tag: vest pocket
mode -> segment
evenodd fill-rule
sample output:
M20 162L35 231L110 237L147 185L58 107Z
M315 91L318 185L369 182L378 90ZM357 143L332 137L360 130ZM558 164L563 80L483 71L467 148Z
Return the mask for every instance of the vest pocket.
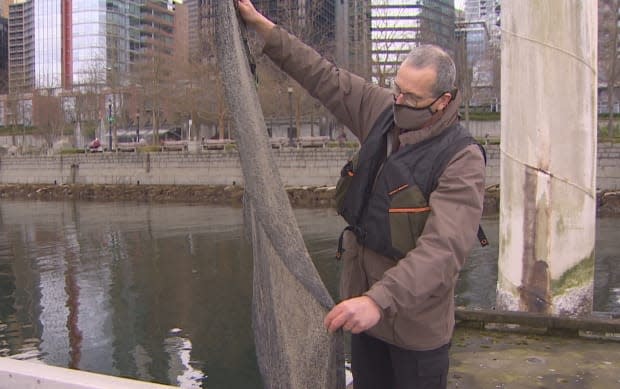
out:
M420 190L417 186L413 186L403 185L393 190L389 193L390 197L389 217L390 231L392 246L404 255L409 251L415 248L417 239L421 234L431 209Z

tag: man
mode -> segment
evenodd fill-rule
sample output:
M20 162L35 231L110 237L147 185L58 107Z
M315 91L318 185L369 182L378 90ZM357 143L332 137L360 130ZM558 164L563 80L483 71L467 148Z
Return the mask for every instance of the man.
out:
M322 103L362 141L359 155L343 169L344 190L339 212L349 224L341 236L339 247L343 263L340 289L342 301L329 312L324 321L326 328L332 332L341 328L352 333L352 368L355 389L376 388L446 388L449 362L448 354L454 323L454 290L458 273L474 243L482 211L485 171L485 162L481 149L458 122L459 95L454 87L455 67L451 57L438 47L427 45L415 48L400 66L391 90L374 85L353 74L338 68L258 12L249 0L238 0L241 17L265 40L264 53Z

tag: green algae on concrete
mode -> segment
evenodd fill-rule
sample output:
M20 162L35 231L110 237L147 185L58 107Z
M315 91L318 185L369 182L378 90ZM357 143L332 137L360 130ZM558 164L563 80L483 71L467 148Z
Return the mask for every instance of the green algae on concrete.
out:
M594 276L594 265L595 261L594 256L594 252L592 252L588 257L584 258L571 268L564 272L560 278L556 280L552 280L551 287L553 296L560 296L566 293L570 289L582 287L593 282Z

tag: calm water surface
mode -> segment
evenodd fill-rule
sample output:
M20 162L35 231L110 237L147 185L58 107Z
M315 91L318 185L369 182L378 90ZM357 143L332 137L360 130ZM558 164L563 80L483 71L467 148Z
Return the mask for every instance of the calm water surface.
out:
M2 201L0 206L0 356L39 360L48 364L193 388L261 388L251 331L251 250L246 242L241 209L190 205L151 205L122 203ZM475 249L461 275L457 292L457 305L469 307L493 307L495 295L498 223L496 219L485 219L482 224L491 240L491 247ZM338 264L333 258L337 238L344 224L333 210L295 210L301 229L311 255L330 292L336 297ZM620 312L620 242L618 238L620 219L599 219L597 229L597 255L595 285L595 310Z

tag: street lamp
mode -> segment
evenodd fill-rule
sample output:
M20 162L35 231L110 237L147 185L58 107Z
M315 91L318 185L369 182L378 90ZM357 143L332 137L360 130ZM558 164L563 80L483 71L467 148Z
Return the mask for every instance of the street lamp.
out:
M139 110L136 114L137 125L136 134L136 142L139 143L140 141L140 114Z
M109 101L109 106L108 104L109 112L108 120L109 128L109 146L108 150L111 151L112 151L112 103L110 99Z
M294 145L293 138L294 137L293 132L293 111L292 98L293 88L288 86L287 90L289 98L289 129L288 131L289 143L292 147Z

